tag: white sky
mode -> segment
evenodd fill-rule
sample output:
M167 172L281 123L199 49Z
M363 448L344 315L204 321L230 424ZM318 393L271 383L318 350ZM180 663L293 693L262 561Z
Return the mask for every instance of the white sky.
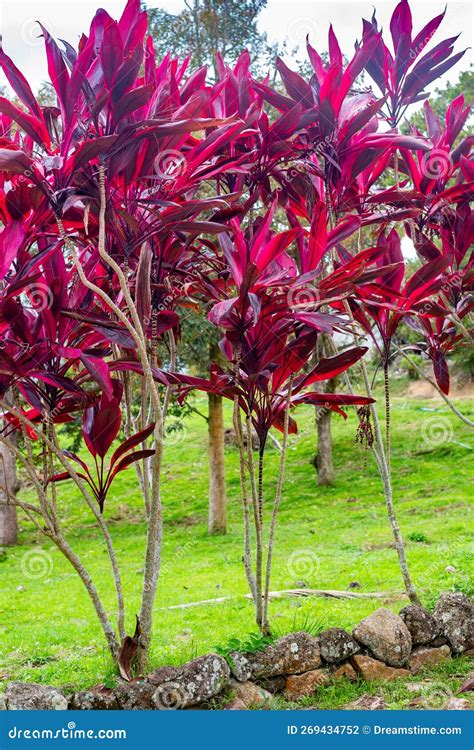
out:
M108 0L63 0L59 2L44 0L0 0L0 29L3 36L4 48L36 89L47 76L42 40L37 38L38 30L35 20L40 20L55 38L66 39L75 46L81 33L86 32L97 7L103 7L117 19L126 1ZM302 43L300 58L304 55L303 48L305 36L309 33L312 44L321 51L326 48L328 25L332 22L342 48L347 55L351 54L356 37L361 37L361 17L370 18L375 5L379 22L388 31L389 19L397 0L324 0L269 0L267 7L260 16L260 27L268 33L270 41L289 41L289 49ZM474 6L470 1L449 1L446 16L433 42L463 32L457 43L456 51L473 45ZM411 5L415 32L419 31L429 19L443 10L445 0L412 0ZM149 0L148 7L163 7L171 12L178 12L185 4L180 0ZM473 55L469 49L463 59L446 75L444 80L456 80L459 72L468 67ZM0 78L0 85L5 82Z

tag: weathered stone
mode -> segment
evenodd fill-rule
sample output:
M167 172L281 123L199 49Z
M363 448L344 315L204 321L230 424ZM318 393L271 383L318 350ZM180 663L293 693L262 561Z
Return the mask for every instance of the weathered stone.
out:
M6 708L9 710L67 710L68 706L68 701L61 691L55 688L32 683L11 682L8 685L4 695Z
M449 645L447 639L443 636L437 636L429 645L436 648L441 646L444 645Z
M118 708L124 710L152 710L152 704L151 700L156 687L145 680L140 680L131 682L121 681L114 690L113 694L117 702Z
M343 710L383 710L387 708L384 698L382 696L364 695L359 698L343 707Z
M471 710L471 705L469 700L455 697L451 697L444 706L444 710Z
M251 664L246 654L236 651L232 651L229 655L230 668L233 676L238 680L244 682L249 680L252 675L252 671Z
M69 710L119 710L119 705L112 689L101 688L94 688L73 694L69 702Z
M317 687L329 682L329 675L324 669L315 669L302 674L287 676L284 695L287 700L295 701L305 697L309 697L313 695Z
M176 676L178 672L178 668L169 666L165 666L156 669L146 677L147 681L154 685L159 685L173 680Z
M474 658L474 648L470 648L463 652L463 656L467 657L468 658Z
M153 690L152 703L155 708L159 710L181 709L198 704L213 697L221 692L228 682L230 675L230 669L224 658L215 654L210 654L196 658L179 668L174 678L170 681L165 682L157 686L152 686Z
M261 687L250 681L242 682L234 680L229 680L229 686L234 693L236 698L240 700L244 704L244 708L248 709L250 708L267 706L272 697L271 693Z
M465 595L459 592L448 592L441 595L438 601L433 614L440 626L441 634L446 637L454 653L462 653L474 646L474 609L472 601Z
M436 665L451 658L451 653L450 648L446 645L436 648L421 647L413 651L408 662L412 674L418 674L422 668Z
M401 618L388 609L380 608L360 622L353 630L353 635L358 642L363 645L378 659L393 667L400 667L405 664L410 654L412 645L410 632Z
M413 646L421 645L425 645L431 642L439 634L439 625L433 616L426 610L420 606L411 603L400 611L400 617L404 622L410 633L412 640Z
M351 681L357 681L358 677L356 672L350 663L345 663L337 668L331 675L332 678L336 678L338 679L345 678Z
M351 657L351 664L357 673L367 681L380 680L390 681L402 677L407 677L411 676L411 672L405 669L391 667L380 661L372 658L368 656L359 654Z
M359 645L351 635L344 630L339 628L331 628L322 632L319 637L320 652L323 660L330 664L335 664L343 661L359 651Z
M0 710L6 710L6 702L5 698L4 693L0 693Z
M223 710L246 710L246 707L242 700L238 699L240 698L235 698L230 702L225 705L224 704Z
M286 682L286 678L282 675L278 675L278 676L266 678L260 678L257 682L258 685L264 689L272 694L275 694L283 691L285 687Z
M249 667L252 679L275 676L301 673L321 667L321 659L318 639L305 632L297 632L280 638L262 651L244 654L245 660L239 660L241 666L238 670L234 669L233 673L239 680L244 681L244 675L248 675ZM233 657L234 665L236 662L235 656Z

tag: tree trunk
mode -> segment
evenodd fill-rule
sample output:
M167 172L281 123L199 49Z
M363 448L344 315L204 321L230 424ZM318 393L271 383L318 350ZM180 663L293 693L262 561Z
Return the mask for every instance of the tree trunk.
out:
M12 454L4 443L0 443L0 546L15 545L17 541L18 526L17 519L17 510L16 506L8 506L4 505L8 500L15 496L17 488L16 463Z
M316 407L316 422L318 443L317 444L317 452L314 458L313 463L318 475L318 484L322 486L331 484L335 480L335 475L333 461L333 447L331 426L332 422L332 411L324 406L322 407ZM323 334L320 338L315 363L324 357L329 357L332 355L327 338L327 335ZM320 392L335 393L337 384L337 378L333 378L328 381L319 382L315 384L315 391Z
M318 442L316 460L316 466L318 477L318 485L330 485L334 481L333 450L331 423L332 411L323 407L317 407L317 413L316 417Z
M209 509L208 530L210 534L225 534L227 529L226 517L227 513L226 479L225 474L224 445L224 429L222 395L208 393L208 412L209 464L210 477L209 490Z

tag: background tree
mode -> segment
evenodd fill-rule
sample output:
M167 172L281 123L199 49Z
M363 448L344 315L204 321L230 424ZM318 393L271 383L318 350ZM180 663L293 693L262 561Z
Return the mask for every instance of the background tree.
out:
M9 448L8 444L0 441L0 545L15 545L17 542L18 530L17 507L13 504L7 504L16 496L17 486L16 461L12 452ZM15 443L15 434L9 435L9 440Z
M186 0L185 7L177 16L160 8L148 9L149 28L158 54L164 56L170 52L182 59L189 54L192 67L208 65L217 77L216 66L216 52L220 52L228 65L234 63L244 48L248 49L254 61L263 69L269 67L277 52L276 46L269 43L266 33L261 33L257 26L258 16L267 4L267 0Z
M198 413L207 421L208 429L209 473L209 499L208 530L210 534L225 534L227 530L227 495L226 486L223 399L219 393L208 393L208 411L207 418L204 414ZM223 359L218 344L218 335L214 327L201 316L191 312L182 320L182 343L180 347L180 359L187 369L195 374L202 376L208 376L210 362L218 362Z
M429 101L432 109L437 116L443 120L449 106L456 97L463 93L467 105L474 102L474 66L471 65L470 69L463 71L459 74L458 80L454 83L448 81L443 88L437 88ZM409 124L418 128L423 132L426 129L424 116L422 107L420 110L413 114L409 119ZM472 116L465 127L464 132L472 132Z

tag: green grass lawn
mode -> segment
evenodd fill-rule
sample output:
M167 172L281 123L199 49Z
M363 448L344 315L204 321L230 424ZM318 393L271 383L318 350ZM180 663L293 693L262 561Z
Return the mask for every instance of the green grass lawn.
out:
M252 604L241 596L248 591L242 564L242 530L237 451L231 447L226 452L229 504L229 531L226 537L207 536L207 474L206 423L195 414L186 421L183 432L173 433L166 454L163 482L164 524L163 570L155 607L155 627L151 658L153 666L181 663L227 642L231 637L245 640L254 629ZM346 590L351 582L359 582L359 592L395 592L387 604L397 612L406 602L374 460L355 444L356 418L351 412L347 421L333 417L337 480L332 487L319 488L310 461L315 449L314 412L306 406L298 411L299 435L291 436L285 487L279 520L272 581L272 590L290 589L303 582L310 588ZM405 384L400 382L393 400L393 464L395 499L412 575L426 606L432 606L440 592L452 589L472 594L473 551L469 517L474 497L474 431L461 423L441 400L416 401L405 396ZM36 681L73 688L91 686L114 674L90 601L70 565L53 546L22 518L20 545L0 553L0 683L13 679ZM127 606L127 627L132 632L139 605L144 552L144 528L142 502L133 470L118 477L105 509L122 569ZM272 601L269 614L276 634L301 629L316 630L335 625L349 628L382 604L379 599L283 599ZM116 613L107 554L91 515L71 483L60 485L59 498L68 538L97 583L111 617ZM358 685L318 692L316 701L323 708L335 707L376 686ZM459 659L431 674L450 689L469 668L467 659ZM279 452L269 447L265 488L270 502L276 485ZM404 707L413 695L396 682L387 688L390 707ZM32 560L25 555L33 549L41 550L44 575L25 575ZM166 609L174 605L230 595L230 602L180 609ZM456 402L465 414L474 417L474 401L464 400ZM205 411L205 400L197 400L197 405ZM230 407L226 414L229 427L231 423Z

